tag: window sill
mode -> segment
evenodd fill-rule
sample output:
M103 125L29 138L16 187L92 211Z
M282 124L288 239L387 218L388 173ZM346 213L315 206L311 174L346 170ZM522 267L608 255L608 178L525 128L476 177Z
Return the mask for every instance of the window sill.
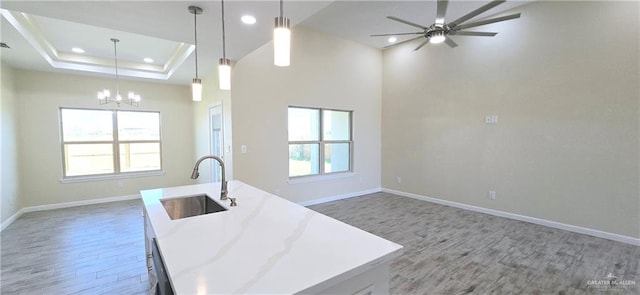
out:
M304 176L289 178L288 183L291 184L296 184L314 182L324 181L337 179L348 178L357 175L353 172L341 172L339 173L326 174L322 175Z
M112 180L133 178L142 177L157 176L161 176L165 175L165 171L152 171L148 172L141 172L129 173L113 175L89 176L83 176L60 179L59 182L63 184L70 183L88 182Z

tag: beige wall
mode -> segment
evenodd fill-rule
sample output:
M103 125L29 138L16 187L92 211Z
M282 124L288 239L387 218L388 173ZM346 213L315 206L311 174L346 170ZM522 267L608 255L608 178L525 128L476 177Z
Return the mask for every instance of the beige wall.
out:
M0 145L1 149L0 158L1 167L0 174L0 191L1 195L0 202L0 222L4 222L13 215L20 209L19 198L19 188L18 184L19 180L18 153L17 142L18 140L17 127L16 97L14 88L13 71L11 67L2 64L0 72L1 85L0 110Z
M268 43L237 62L234 68L231 95L233 120L234 177L238 179L296 202L300 202L380 188L380 158L381 54L378 50L298 26L293 30L291 67L280 68L273 65L273 43ZM287 109L288 105L354 110L354 176L345 178L298 184L288 184ZM241 145L247 145L248 153L240 153Z
M194 140L190 89L186 86L180 86L134 81L120 80L120 89L132 89L144 96L140 110L155 110L161 112L163 167L166 174L162 176L140 177L125 179L60 184L62 165L58 115L60 107L115 108L113 104L99 107L95 94L98 89L115 86L113 78L104 78L23 70L15 70L15 87L18 99L16 112L19 116L20 150L20 158L21 175L20 180L21 193L20 198L22 206L32 206L136 194L142 189L183 185L193 183L189 178L192 167ZM131 108L124 105L120 109Z
M231 108L230 91L219 89L217 70L213 70L211 74L202 79L203 87L203 93L202 102L192 102L193 114L193 126L195 133L195 157L192 162L195 163L196 160L202 156L211 154L210 120L209 115L210 108L217 106L222 106L223 110L223 158L226 168L226 174L227 180L233 179L233 166L231 118ZM203 161L199 170L200 176L197 181L199 183L212 182L211 165L219 165L208 159L205 163Z
M539 1L515 10L523 13L522 19L482 27L482 31L500 32L495 38L454 36L460 46L452 50L445 45L429 45L417 52L412 51L416 43L383 51L382 185L387 188L635 237L640 237L639 138L639 2L561 2ZM498 125L485 125L484 117L492 114L499 115ZM491 201L487 196L489 190L497 191L497 200ZM397 175L403 178L400 185L396 180Z

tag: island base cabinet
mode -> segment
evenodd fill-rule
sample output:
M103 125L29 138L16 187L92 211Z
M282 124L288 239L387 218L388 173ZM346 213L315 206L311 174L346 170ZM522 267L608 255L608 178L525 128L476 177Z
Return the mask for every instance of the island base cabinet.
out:
M155 269L153 267L153 240L155 237L154 233L147 216L146 209L143 209L144 226L145 244L145 251L147 271L148 276L149 288L149 294L157 294L157 284L158 282Z
M317 294L339 294L362 295L376 295L389 294L390 268L390 262L376 266L375 268L374 268L363 273L341 282L335 285L322 290L314 290L309 293ZM306 291L302 293L307 293Z

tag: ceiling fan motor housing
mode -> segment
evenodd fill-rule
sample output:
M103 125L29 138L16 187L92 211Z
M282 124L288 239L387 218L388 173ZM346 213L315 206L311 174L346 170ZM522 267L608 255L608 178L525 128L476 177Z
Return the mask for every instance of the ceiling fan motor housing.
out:
M425 30L425 34L423 35L427 38L430 38L436 36L444 36L448 34L449 32L449 27L445 24L434 24Z

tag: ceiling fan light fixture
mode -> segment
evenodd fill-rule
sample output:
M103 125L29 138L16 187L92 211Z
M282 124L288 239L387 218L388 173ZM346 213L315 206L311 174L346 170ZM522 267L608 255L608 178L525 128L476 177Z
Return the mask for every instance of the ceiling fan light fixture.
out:
M423 25L394 16L387 16L387 18L422 30L418 32L407 32L388 34L373 34L369 36L374 37L400 35L422 35L417 37L408 39L400 42L384 46L386 48L413 41L419 39L423 39L420 44L414 51L418 50L428 43L436 44L445 42L449 47L454 48L458 46L452 39L447 37L447 35L474 36L493 37L498 33L490 32L462 31L466 29L509 20L520 18L521 13L517 13L509 15L476 21L469 23L465 22L505 2L505 0L493 0L486 4L474 10L451 22L445 22L445 17L448 5L450 0L437 0L437 11L435 23L428 25Z
M438 44L444 42L446 38L444 32L439 30L431 33L429 40L430 43L433 44Z
M394 36L390 37L388 39L389 44L390 43L395 43L397 40L398 39Z

